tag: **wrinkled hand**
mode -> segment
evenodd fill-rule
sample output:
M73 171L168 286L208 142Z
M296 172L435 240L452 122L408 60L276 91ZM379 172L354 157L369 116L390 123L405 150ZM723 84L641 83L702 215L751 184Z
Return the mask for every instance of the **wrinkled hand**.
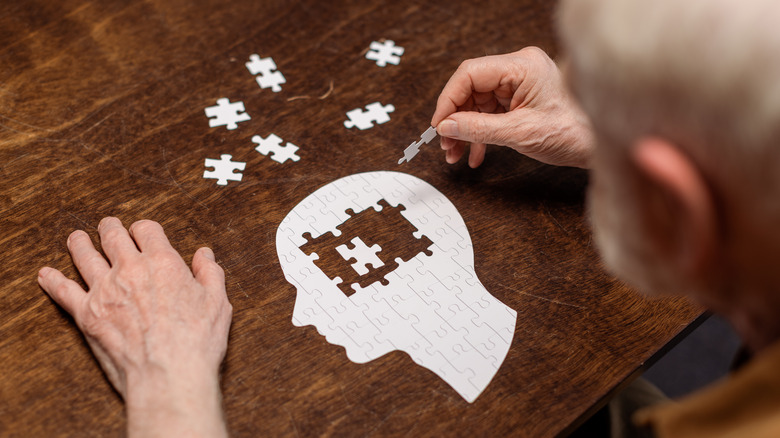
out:
M442 149L446 150L446 158L449 163L455 163L465 154L467 144L471 143L469 162L470 167L478 167L484 160L486 144L495 144L510 147L523 154L549 164L582 167L588 167L594 143L593 136L588 119L568 94L557 66L541 49L528 47L514 53L464 61L445 86L438 100L432 123L441 137Z
M232 309L226 295L224 274L209 248L201 248L193 255L192 272L169 242L161 226L153 221L138 221L127 231L117 218L104 218L97 228L107 260L98 252L85 232L76 230L68 237L68 247L76 266L89 288L88 293L57 270L48 267L40 270L38 280L43 289L74 318L112 384L127 402L129 435L204 434L219 435L224 433L218 375L220 365L225 356Z

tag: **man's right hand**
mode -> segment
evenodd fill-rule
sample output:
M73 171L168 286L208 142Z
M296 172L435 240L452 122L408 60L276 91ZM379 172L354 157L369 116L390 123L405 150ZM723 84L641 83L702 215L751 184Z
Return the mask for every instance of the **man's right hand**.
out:
M467 144L471 143L469 162L470 167L478 167L484 159L486 144L495 144L510 147L530 157L549 164L588 168L595 141L587 117L568 94L558 67L542 50L534 47L528 47L514 53L473 59L463 62L447 83L438 99L436 110L431 122L441 137L441 145L445 152L448 163L455 163L465 154Z

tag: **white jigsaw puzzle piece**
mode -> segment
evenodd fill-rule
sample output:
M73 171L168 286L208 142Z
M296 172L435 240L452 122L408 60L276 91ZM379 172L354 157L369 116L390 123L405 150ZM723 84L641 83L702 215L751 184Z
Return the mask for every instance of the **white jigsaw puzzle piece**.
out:
M245 108L243 102L239 101L231 103L228 98L221 98L217 100L217 105L205 108L205 113L209 119L209 127L225 126L229 130L233 130L237 128L237 123L250 120L249 114L245 112Z
M383 261L377 256L377 252L381 251L381 247L377 243L369 247L359 237L355 237L350 241L354 248L350 249L345 245L338 246L334 249L347 261L354 257L356 262L350 265L360 275L366 275L370 270L365 266L370 263L374 269L378 268L384 265Z
M375 41L370 43L370 49L366 54L366 58L370 60L374 60L379 67L384 67L388 64L398 65L400 61L400 57L404 52L404 47L396 46L394 41L390 40L386 40L382 42Z
M296 153L299 147L289 142L287 142L284 147L281 144L283 140L273 133L266 138L256 135L252 137L252 141L258 145L255 150L263 155L267 155L271 154L271 159L280 163L284 163L288 160L299 161L300 157Z
M346 128L351 128L356 127L361 130L371 129L374 125L374 123L381 124L388 122L390 120L389 113L394 111L395 107L391 104L383 105L379 102L375 102L370 104L366 105L366 111L359 108L348 111L346 114L349 120L343 122Z
M271 88L273 92L278 92L282 90L281 84L287 83L283 74L278 70L275 62L271 57L261 58L256 54L250 55L250 61L244 64L252 75L257 75L256 80L259 86L264 89L267 88Z
M414 142L407 147L404 151L404 155L400 160L399 158L398 165L409 161L416 156L419 151L420 146L423 144L428 144L437 134L436 129L431 125L421 136L421 140Z
M224 186L228 184L228 181L241 181L243 175L240 173L234 173L234 170L244 171L246 162L237 162L231 161L233 155L227 154L222 154L220 160L205 158L205 167L213 167L214 171L205 170L203 174L203 178L210 179L217 179L217 184Z
M277 249L281 266L288 281L298 289L292 321L296 326L313 325L331 343L344 346L349 359L357 363L365 363L394 350L405 351L418 364L434 372L450 385L468 402L473 402L491 381L507 354L514 334L517 312L502 303L488 292L479 280L474 270L473 246L466 226L454 205L440 192L423 180L404 173L380 171L352 175L335 181L315 191L294 208L280 224L277 234ZM353 284L354 294L347 296L339 289L340 278L332 280L314 263L314 258L304 254L299 247L307 242L301 235L308 231L314 238L327 232L338 233L337 227L351 217L342 212L349 207L357 214L369 207L382 210L378 202L383 199L393 206L401 204L406 208L399 213L419 230L414 237L428 236L433 243L430 257L422 252L405 263L397 258L398 268L386 275L387 285L376 282L365 288ZM358 250L360 257L355 257L354 251L341 253L343 257L354 257L360 263L374 263L369 258L382 256L381 250L374 247ZM429 141L434 137L424 134L422 138ZM359 242L353 239L356 249Z

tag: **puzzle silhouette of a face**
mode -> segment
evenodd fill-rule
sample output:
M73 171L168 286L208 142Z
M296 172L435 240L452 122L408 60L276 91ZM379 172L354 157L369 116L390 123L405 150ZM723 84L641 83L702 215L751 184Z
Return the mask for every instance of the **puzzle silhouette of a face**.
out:
M298 289L292 320L295 326L313 325L332 344L343 346L349 359L357 363L365 363L394 350L404 351L418 364L436 373L468 401L474 401L488 384L505 358L514 334L517 313L489 294L476 276L472 243L466 225L453 204L434 187L420 179L404 173L382 171L358 174L339 179L317 190L294 208L280 224L277 234L277 249L286 279Z

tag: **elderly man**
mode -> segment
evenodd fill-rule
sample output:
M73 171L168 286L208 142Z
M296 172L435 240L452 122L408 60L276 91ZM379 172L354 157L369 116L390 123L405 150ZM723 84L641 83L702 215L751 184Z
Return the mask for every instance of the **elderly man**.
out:
M468 151L472 168L483 163L487 143L503 145L550 164L593 168L589 199L596 239L607 264L622 278L649 294L674 293L689 296L731 320L754 358L728 380L684 401L642 411L635 417L659 436L780 436L780 291L780 270L774 269L780 250L780 143L780 34L775 30L780 4L772 0L684 0L564 0L559 25L566 56L566 81L579 104L568 94L558 67L541 51L530 47L515 53L465 61L442 91L432 122L439 129L448 162L457 162ZM168 243L159 225L142 221L126 231L116 219L106 219L98 229L110 266L81 231L69 237L69 249L91 292L87 294L55 269L43 268L38 278L43 288L76 319L110 379L127 402L130 434L225 434L219 410L217 368L224 355L231 308L224 294L224 278L209 249L200 250L193 259L194 277Z
M780 258L780 64L780 36L775 29L780 13L780 4L769 0L732 1L724 0L659 0L648 2L617 0L567 0L561 5L559 26L566 55L566 79L587 117L579 111L564 91L556 65L539 49L527 48L516 53L465 61L442 91L432 123L438 128L449 163L459 160L470 142L469 163L473 168L483 161L486 143L505 145L549 164L593 167L589 199L595 238L607 265L620 277L649 294L672 293L687 295L730 320L755 358L729 380L679 404L639 412L638 421L651 425L658 436L780 436L780 271L774 266Z

